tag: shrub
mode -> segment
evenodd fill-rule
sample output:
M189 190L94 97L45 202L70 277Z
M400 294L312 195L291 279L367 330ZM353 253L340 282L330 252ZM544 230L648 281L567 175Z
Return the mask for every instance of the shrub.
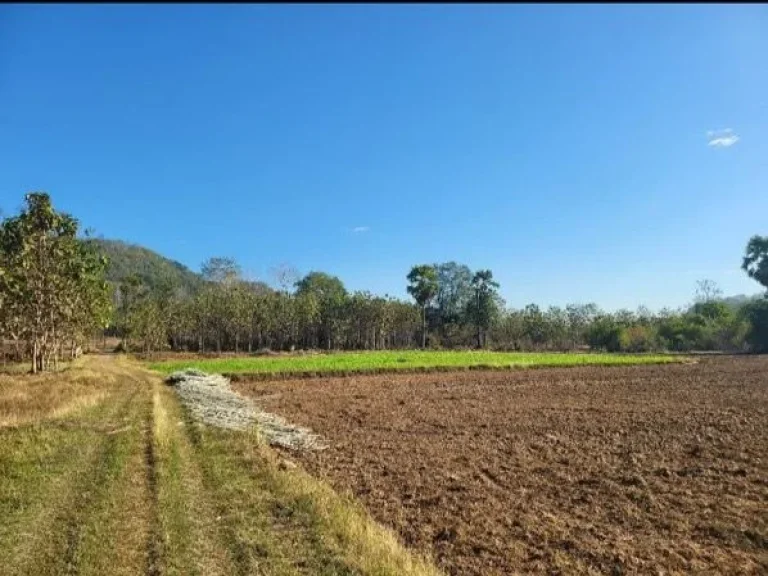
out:
M648 326L636 325L623 330L621 341L623 351L634 352L647 352L656 349L656 335L652 327Z
M768 296L766 298L752 302L744 306L742 312L749 325L746 338L751 350L755 352L768 352Z
M660 324L658 332L659 336L664 348L676 351L686 351L705 348L702 344L705 340L707 327L705 318L697 314L687 314L679 317L673 317L666 319Z
M593 348L605 350L609 352L616 352L621 351L628 342L626 332L622 327L615 322L612 318L606 316L595 320L588 330L587 336L589 345Z

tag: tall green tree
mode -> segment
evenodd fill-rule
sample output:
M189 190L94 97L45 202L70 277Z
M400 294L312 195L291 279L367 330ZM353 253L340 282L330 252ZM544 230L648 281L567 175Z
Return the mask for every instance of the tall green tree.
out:
M758 352L768 352L768 292L766 298L748 303L743 310L743 315L749 323L747 338L751 349ZM768 237L754 235L748 242L742 264L742 269L746 271L749 276L759 282L768 291Z
M468 266L453 261L434 265L437 275L438 289L435 300L439 322L443 325L461 322L466 311L467 303L474 297L474 289L472 284L473 274Z
M33 192L25 195L25 205L19 215L2 221L0 225L0 293L3 304L6 325L18 329L17 337L26 341L32 361L32 372L55 367L66 343L71 344L71 354L77 354L78 344L90 328L104 323L110 295L103 275L108 262L94 253L78 236L79 222L69 214L56 211L48 194L44 192Z
M326 348L331 349L335 336L341 329L344 322L344 314L347 291L343 283L338 277L317 271L309 273L296 283L296 296L300 298L313 297L319 305L320 313L320 331Z
M499 284L493 280L493 276L491 270L478 270L472 278L471 285L474 293L473 298L470 303L470 315L476 327L477 341L478 348L485 347L487 337L487 333L492 323L498 315L499 308L497 301Z
M136 311L141 301L147 297L148 291L147 287L137 274L131 274L123 279L118 285L116 290L117 298L117 304L115 310L116 323L119 333L122 338L122 349L126 352L130 352L131 339L136 328Z
M768 236L764 237L755 234L748 242L742 264L742 269L746 271L749 276L757 281L768 291Z
M751 302L744 306L742 313L748 322L747 337L747 341L751 350L755 352L765 353L768 352L768 298L763 298Z
M437 272L434 266L426 265L417 265L412 268L407 276L409 283L407 290L421 309L422 315L422 348L426 348L427 326L427 321L426 314L427 308L437 295L439 286Z

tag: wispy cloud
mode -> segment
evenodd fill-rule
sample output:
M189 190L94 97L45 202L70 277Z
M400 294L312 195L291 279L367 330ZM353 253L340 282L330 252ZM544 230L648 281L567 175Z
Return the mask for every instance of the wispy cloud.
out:
M707 132L708 145L712 147L722 148L729 147L735 144L739 141L739 136L735 134L733 130L729 128L725 129L719 130L711 130Z
M365 226L359 226L352 228L352 232L355 233L364 233L369 231L371 227Z

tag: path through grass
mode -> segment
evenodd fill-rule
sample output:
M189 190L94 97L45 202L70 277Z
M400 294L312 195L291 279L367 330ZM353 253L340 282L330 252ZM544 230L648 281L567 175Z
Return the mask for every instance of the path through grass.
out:
M286 575L290 574L438 576L438 571L428 562L409 553L389 531L376 524L357 502L341 496L297 467L288 466L260 440L258 433L217 430L193 421L160 377L126 358L88 357L82 365L59 375L5 377L0 384L0 573L17 576L57 574L194 575Z

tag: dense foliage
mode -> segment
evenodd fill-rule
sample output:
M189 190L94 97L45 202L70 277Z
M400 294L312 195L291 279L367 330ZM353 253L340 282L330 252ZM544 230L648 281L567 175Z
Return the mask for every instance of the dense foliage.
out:
M301 277L289 268L278 270L279 289L243 279L238 263L230 258L212 258L203 263L200 276L147 250L117 242L77 239L77 220L54 211L46 194L28 194L26 209L18 216L4 220L0 232L0 328L2 339L13 341L19 353L34 356L36 370L59 357L65 342L73 349L104 322L109 306L104 276L107 259L113 309L107 332L121 337L123 349L148 352L165 349L197 351L252 351L263 348L275 349L378 350L397 348L488 348L504 350L572 350L582 348L618 352L715 350L734 351L768 351L768 299L724 299L712 281L700 282L695 303L689 309L654 313L642 307L635 311L602 312L595 304L577 304L543 309L533 303L521 309L507 309L491 270L474 270L455 262L415 265L405 277L413 302L364 292L349 292L339 278L316 270ZM768 261L768 239L758 236L750 238L742 264L745 272L765 286Z
M149 290L132 278L121 284L116 326L128 348L148 352L169 347L176 350L248 352L263 348L279 350L302 349L376 350L425 346L435 349L473 347L520 351L562 351L586 348L611 352L629 352L713 350L732 351L763 350L763 299L732 306L713 293L699 294L696 303L686 310L653 312L641 307L636 311L622 310L612 313L602 311L594 304L577 304L543 309L532 303L522 309L506 309L490 270L473 273L465 266L452 262L430 266L416 266L408 278L416 303L364 292L348 292L339 278L320 272L312 272L295 282L294 290L275 290L263 284L244 282L237 273L212 275L194 296L173 289Z
M97 329L105 326L108 317L109 293L104 277L106 261L95 252L92 246L77 238L78 222L71 215L55 211L46 193L30 193L25 196L26 206L18 216L5 219L0 224L0 338L10 340L19 357L27 356L32 358L32 372L55 367L61 356L77 356L79 346Z

